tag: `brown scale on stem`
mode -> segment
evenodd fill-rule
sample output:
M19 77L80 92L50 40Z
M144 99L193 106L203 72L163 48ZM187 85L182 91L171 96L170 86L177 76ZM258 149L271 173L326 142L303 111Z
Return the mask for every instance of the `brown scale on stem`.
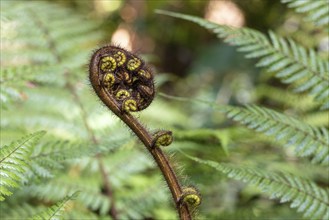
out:
M92 56L89 67L89 76L91 84L101 101L115 114L132 130L145 146L153 157L164 177L170 190L179 215L180 219L185 220L191 220L190 204L185 201L190 201L193 196L189 195L190 200L185 199L186 193L181 186L175 173L167 157L163 152L159 146L169 146L173 140L171 131L161 131L151 134L135 117L131 115L131 112L141 111L150 105L155 95L153 71L147 66L143 60L134 54L116 46L109 45L96 50ZM196 196L200 196L197 192Z

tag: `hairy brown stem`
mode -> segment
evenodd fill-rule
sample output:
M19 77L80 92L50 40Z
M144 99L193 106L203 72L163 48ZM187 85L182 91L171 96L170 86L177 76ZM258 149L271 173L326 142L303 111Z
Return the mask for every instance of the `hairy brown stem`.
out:
M158 131L152 134L130 113L140 111L148 107L151 103L155 96L154 81L154 75L151 68L140 58L135 54L128 51L120 47L112 45L108 45L98 49L93 54L89 66L89 79L96 93L102 102L130 128L145 146L154 159L161 171L171 192L178 213L181 220L191 220L191 212L201 203L201 198L199 192L193 187L186 187L182 188L174 171L167 157L161 149L161 146L167 146L171 144L173 140L171 131Z
M145 146L150 153L153 157L161 171L165 179L170 190L175 204L181 220L191 220L191 215L188 206L179 202L183 192L176 175L170 164L166 155L162 151L159 147L153 147L153 138L151 134L139 123L137 119L130 114L131 113L122 112L113 100L107 94L105 90L98 85L98 79L96 75L90 75L90 79L93 86L97 94L110 110L114 113L132 130Z
M98 153L96 156L100 170L103 181L105 192L111 202L109 213L113 220L118 220L118 216L117 211L115 205L114 195L108 176L108 174L103 163L102 156ZM67 81L67 82L66 86L71 93L72 93L74 100L78 105L81 111L83 122L93 144L97 145L99 143L98 142L95 135L93 131L90 127L86 119L87 119L87 113L81 101L72 84Z

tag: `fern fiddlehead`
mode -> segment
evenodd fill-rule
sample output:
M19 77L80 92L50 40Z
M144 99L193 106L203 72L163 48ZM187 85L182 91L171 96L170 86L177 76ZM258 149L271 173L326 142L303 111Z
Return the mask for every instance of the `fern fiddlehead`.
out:
M155 94L154 89L153 75L151 71L139 57L121 48L114 46L107 46L100 49L94 53L90 66L91 75L90 76L92 80L96 80L98 84L103 90L112 100L119 109L115 109L115 114L119 110L122 112L133 112L142 110L149 106L153 99ZM93 86L95 87L92 81Z
M173 140L171 131L161 131L151 134L130 112L141 111L150 105L154 98L155 92L152 70L145 64L143 60L136 55L116 46L109 45L96 50L92 56L89 67L89 77L91 84L101 101L129 127L143 143L153 157L161 171L165 179L173 197L180 219L189 220L191 216L188 203L184 196L186 196L168 159L159 146L169 146Z
M182 204L186 204L190 207L194 208L199 206L201 203L201 197L199 192L195 187L191 186L183 188L183 193L180 199L180 203Z

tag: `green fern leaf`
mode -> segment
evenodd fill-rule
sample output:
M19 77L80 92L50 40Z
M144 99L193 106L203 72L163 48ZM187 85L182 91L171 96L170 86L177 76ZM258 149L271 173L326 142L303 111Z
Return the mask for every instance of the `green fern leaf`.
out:
M26 81L33 81L37 82L38 78L37 76L41 73L47 69L43 65L39 65L31 66L25 65L23 66L2 67L0 70L0 106L4 109L8 109L8 104L17 100L23 100L23 95L19 91L22 87L26 87Z
M89 180L91 179L80 179L76 180L71 178L72 179L66 179L62 177L58 177L57 179L47 183L48 184L32 185L24 188L25 192L29 193L31 196L36 197L40 199L55 200L55 201L63 197L68 194L70 194L78 190L81 192L77 200L86 206L93 210L98 210L101 215L105 215L109 211L111 203L108 197L99 192L99 186L95 179ZM59 181L58 178L63 178Z
M245 52L247 58L260 58L260 61L256 65L264 68L268 71L275 72L277 77L281 79L283 83L293 83L296 85L295 92L301 92L306 91L315 96L315 100L319 101L322 105L322 109L329 109L329 62L323 60L312 50L307 51L305 48L290 39L286 40L283 38L278 36L272 32L269 32L270 40L263 34L257 31L246 28L241 28L239 29L213 23L201 18L193 16L170 12L159 10L156 11L159 13L183 19L194 22L210 30L215 33L220 37L225 39L226 42L239 47L239 50Z
M44 206L38 206L34 204L29 204L25 202L23 202L16 204L3 202L0 206L0 218L3 219L26 219L31 216L35 215L38 213L42 212L44 210Z
M329 165L329 139L328 130L325 128L319 128L311 126L296 119L269 109L255 106L249 106L245 108L226 106L222 111L226 113L228 117L245 125L249 128L256 131L275 138L279 141L284 143L287 146L293 145L296 146L296 153L300 156L308 156L313 155L313 163L319 163L323 165Z
M19 141L13 142L9 145L1 147L0 162L0 174L1 178L0 183L0 201L2 201L6 198L3 196L8 196L12 194L9 188L19 187L20 183L22 179L21 175L30 167L26 162L32 149L43 135L45 134L45 131L40 131L35 133L34 133L22 138Z
M76 199L78 192L76 192L71 195L72 196L67 196L63 199L47 209L47 210L32 217L29 219L32 220L55 220L60 219L60 217L66 210L64 209L67 209L70 201Z
M295 8L295 12L302 13L306 14L306 20L308 20L314 22L314 24L318 26L322 26L329 25L329 9L328 4L329 4L327 0L316 0L318 1L310 0L302 0L304 1L298 0L281 0L282 3L287 3L288 7L293 8Z
M329 198L328 191L319 187L314 183L291 174L281 173L272 173L257 169L240 166L236 166L229 164L213 162L215 161L203 160L188 156L188 157L197 162L212 167L221 172L225 173L228 177L243 181L254 185L260 188L264 192L270 195L270 199L280 198L280 202L291 202L291 208L297 208L297 212L303 212L305 217L311 219L329 219Z
M84 69L85 61L88 57L94 43L98 42L103 34L97 28L98 24L94 21L85 19L77 14L68 9L57 4L46 2L34 2L32 1L27 4L23 1L1 1L1 32L6 34L1 37L2 46L1 49L0 102L2 108L8 108L8 104L17 100L23 100L20 96L21 91L27 90L26 83L28 81L51 84L62 85L65 81L62 73L67 72L80 74ZM17 50L12 50L13 45ZM47 12L52 11L52 13Z
M54 170L63 169L65 161L87 157L95 156L96 154L105 153L110 150L114 151L128 141L126 140L116 139L110 138L111 142L106 146L100 145L94 145L91 143L87 142L63 140L49 140L45 142L41 142L34 150L30 157L31 161L30 164L30 168L26 175L31 177L35 175L45 178L50 178L54 177L53 172Z

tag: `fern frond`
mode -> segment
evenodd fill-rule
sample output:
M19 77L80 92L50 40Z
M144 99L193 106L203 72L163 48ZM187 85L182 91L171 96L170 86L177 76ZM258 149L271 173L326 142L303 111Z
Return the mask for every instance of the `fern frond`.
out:
M132 190L123 194L122 200L125 207L131 207L128 209L123 210L120 214L120 218L125 219L143 219L149 216L154 216L154 214L160 207L163 208L168 205L168 194L163 188L162 180L157 175L156 178L151 178L140 175L138 175L127 179L127 187L130 187ZM136 184L132 184L137 181L140 183L137 187Z
M0 218L6 220L16 220L27 219L45 212L45 210L49 210L49 206L44 206L48 204L47 203L39 205L26 203L26 202L14 204L13 205L12 201L8 203L2 203L0 206ZM65 209L61 214L60 219L90 219L97 220L95 219L108 220L113 220L109 217L104 216L100 217L95 213L83 206L79 206L80 204L76 201L74 201L74 207L70 208L70 203L73 201L69 200ZM74 199L76 198L71 198Z
M219 163L207 160L203 160L188 156L193 160L199 163L207 165L214 168L219 171L225 173L228 177L243 181L258 187L264 192L270 195L270 199L279 198L281 203L286 202L291 202L291 208L297 208L297 212L303 212L305 217L312 219L329 219L329 198L328 191L318 186L313 182L304 179L291 174L270 172L248 167L230 165L232 164Z
M97 30L98 24L92 20L87 20L68 9L52 3L44 2L5 1L1 3L1 7L4 8L1 12L1 32L7 34L1 35L1 71L0 84L1 88L0 93L0 103L2 107L8 108L8 103L18 100L20 91L28 89L26 85L21 89L22 85L28 81L59 85L63 86L64 81L63 79L64 73L79 74L84 70L85 61L88 57L91 49L99 40L102 36L102 32Z
M29 218L29 220L46 220L44 219L51 220L55 220L60 219L60 216L65 212L68 207L70 201L76 199L78 192L76 192L71 195L66 197L52 206L47 209L47 210L43 212L33 216L34 217Z
M27 162L32 148L36 145L39 140L45 133L45 131L40 131L29 135L17 141L5 146L1 147L0 162L0 174L1 178L0 183L0 201L2 201L6 198L3 196L8 196L12 194L9 188L18 188L22 179L20 175L24 173L28 169L29 165Z
M85 160L86 157L91 157L97 154L104 154L110 151L114 151L118 148L122 146L128 140L116 139L110 139L108 143L100 145L95 145L91 143L78 141L60 140L51 140L46 142L42 142L35 148L30 157L31 161L30 164L30 168L25 175L31 177L35 175L45 178L50 178L54 176L53 172L64 168L64 163L79 159Z
M107 196L103 195L100 191L100 183L96 182L96 178L90 179L82 178L76 179L64 177L58 177L57 179L52 181L45 184L33 185L23 188L24 191L31 196L44 200L55 201L62 198L66 195L70 194L78 190L80 191L79 197L76 199L81 203L93 210L99 210L101 215L105 215L110 208L111 202ZM57 180L60 178L62 180Z
M296 84L295 92L301 92L306 91L315 96L315 100L319 101L322 105L322 109L329 109L329 62L323 60L316 54L314 50L308 50L294 41L290 39L287 40L270 31L269 34L270 39L260 32L246 28L239 28L239 29L213 23L199 17L170 12L158 10L158 13L167 15L183 19L194 22L210 30L215 33L221 38L225 38L226 42L239 47L238 50L247 53L245 58L262 58L257 64L257 66L265 68L267 71L276 73L276 77L280 78L283 83Z
M26 82L30 81L34 81L34 82L38 81L38 75L46 70L46 66L40 65L31 66L25 65L27 66L22 66L2 67L0 70L0 103L1 107L5 109L8 108L8 104L17 100L22 100L25 95L23 95L19 92L22 88L26 87Z
M43 73L44 71L49 70L49 66L45 65L32 65L34 66L28 65L21 65L23 66L18 66L2 67L0 70L0 82L2 87L5 84L13 84L17 85L17 82L33 81L37 81L38 80L37 76Z
M281 0L282 3L287 3L287 6L291 8L295 8L295 12L306 14L306 20L312 21L317 26L322 26L329 25L329 8L328 4L329 4L327 0L316 0L318 1L310 0L302 0L304 1L298 0Z
M33 205L26 202L22 202L17 204L13 204L12 202L5 203L7 202L3 202L0 206L0 218L3 219L26 219L31 216L35 215L38 213L42 212L44 210L44 206L36 206L34 203Z
M84 207L80 207L78 205L80 204L74 204L74 209L73 209L68 212L64 212L62 216L62 219L69 219L76 220L80 219L96 220L114 220L109 216L99 216L98 213L92 211Z
M313 163L319 163L323 165L329 165L329 131L325 128L319 128L311 126L296 119L266 108L254 106L249 106L245 108L226 106L223 110L227 115L228 117L245 125L249 128L256 131L275 138L280 142L282 142L287 146L293 145L296 146L295 152L300 156L308 156L313 155Z

